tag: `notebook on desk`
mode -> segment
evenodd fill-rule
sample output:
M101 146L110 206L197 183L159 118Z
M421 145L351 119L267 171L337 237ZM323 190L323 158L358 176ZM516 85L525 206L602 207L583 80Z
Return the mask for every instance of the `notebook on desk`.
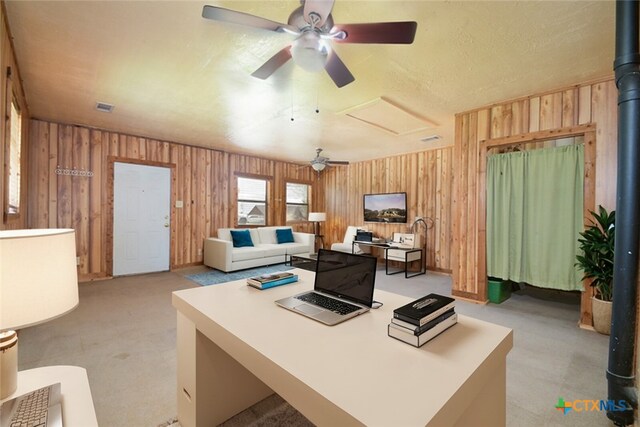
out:
M5 401L0 407L0 427L27 426L62 427L61 390L61 383L56 383Z
M328 325L334 325L369 311L372 306L376 272L377 259L373 257L319 249L313 290L275 301L277 305Z

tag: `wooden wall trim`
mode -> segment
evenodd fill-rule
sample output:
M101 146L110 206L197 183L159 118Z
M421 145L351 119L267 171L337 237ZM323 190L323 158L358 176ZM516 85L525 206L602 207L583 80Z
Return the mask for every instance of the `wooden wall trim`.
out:
M617 91L613 76L561 89L528 96L457 114L455 128L454 158L455 168L453 206L453 247L451 256L453 265L453 293L481 301L486 300L486 265L485 204L484 185L486 165L485 153L490 147L505 146L533 140L542 148L550 140L577 134L585 134L585 208L601 205L610 210L615 209L616 180L617 176ZM582 299L581 323L590 323L590 292L584 292ZM477 245L469 244L476 239ZM477 203L473 206L474 196Z
M313 197L310 208L317 211L324 211L325 193L312 168L301 168L296 164L234 154L176 143L131 136L94 128L61 124L30 119L28 170L29 194L29 214L28 227L33 228L50 228L63 227L76 229L77 246L80 263L78 270L80 281L110 276L112 271L113 216L113 163L117 161L172 168L171 253L170 265L172 269L202 263L204 238L217 235L217 228L233 227L235 221L235 174L258 175L270 178L275 197L281 197L287 180L311 183ZM283 201L271 200L272 210L269 215L270 225L285 225L286 207ZM92 178L55 175L55 169L59 167L91 170L94 174ZM303 222L291 224L295 231L313 232L313 223ZM183 200L184 208L175 209L175 200Z
M574 89L581 90L586 87L608 82L614 80L614 75L613 73L609 75L584 81L580 83L572 85L564 86L546 91L536 93L531 95L508 99L491 104L486 105L455 114L456 117L496 107L503 106L507 104L516 103L524 101L531 101L530 105L534 104L539 105L539 98L545 96L560 93ZM536 115L539 114L535 112L532 114ZM580 123L585 123L584 121Z
M333 243L342 242L347 226L365 226L379 237L390 238L394 232L406 232L415 218L419 216L433 219L433 225L426 230L421 225L419 231L426 240L425 267L431 270L442 271L451 271L452 265L452 227L455 223L452 219L452 194L454 175L452 146L350 164L325 169L320 176L323 188L327 188L325 206L328 220L321 225L326 249ZM408 224L363 223L363 194L389 193L392 192L407 192Z
M596 134L595 126L589 125L551 131L544 131L532 133L532 137L529 141L522 135L492 140L487 140L480 144L480 156L483 167L477 173L478 191L482 196L478 208L482 212L486 213L486 167L488 151L494 147L501 147L520 144L526 142L533 142L558 138L583 136L584 152L584 185L583 218L585 226L589 225L591 216L589 212L595 210L595 182L596 150L595 146ZM476 299L482 301L483 295L486 300L487 290L486 257L486 214L476 220L475 227L477 231L478 247L478 268L477 294ZM580 325L591 325L592 321L591 296L593 292L586 281L583 283L585 290L581 296L581 310Z
M4 1L0 5L0 116L0 122L0 217L0 230L7 229L20 229L27 228L30 214L29 209L31 198L29 191L29 170L30 166L28 162L29 150L28 140L30 129L30 114L15 53L12 39L6 16L6 7ZM5 174L6 153L8 152L7 127L7 119L8 113L7 108L14 93L22 115L21 144L21 181L20 210L18 214L6 215L7 191L8 185ZM7 91L7 82L8 78L6 70L10 67L12 72L11 81L12 88Z
M493 147L513 145L517 144L549 140L570 137L596 131L596 126L590 124L571 127L533 132L492 139L485 139L478 141L488 149Z

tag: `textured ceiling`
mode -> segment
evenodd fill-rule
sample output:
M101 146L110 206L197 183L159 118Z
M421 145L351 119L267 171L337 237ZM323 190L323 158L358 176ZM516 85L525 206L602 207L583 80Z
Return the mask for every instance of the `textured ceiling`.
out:
M316 147L324 148L323 154L334 160L357 161L453 144L454 114L503 100L524 96L610 75L614 56L614 1L455 2L425 1L360 1L336 0L332 15L336 23L415 20L419 25L413 45L334 44L334 48L355 77L355 82L338 89L325 73L311 74L289 63L264 82L249 75L291 40L290 36L202 19L202 5L211 4L260 16L284 23L299 1L128 1L6 1L7 16L30 111L34 118L86 125L159 139L299 162L312 159ZM437 126L433 128L398 136L349 117L343 112L381 97ZM116 105L112 114L95 111L97 101ZM419 140L434 133L443 136L439 141L426 143Z

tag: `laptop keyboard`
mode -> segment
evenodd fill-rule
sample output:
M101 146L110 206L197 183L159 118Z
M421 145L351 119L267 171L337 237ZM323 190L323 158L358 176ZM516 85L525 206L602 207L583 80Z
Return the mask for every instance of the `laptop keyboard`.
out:
M355 305L344 302L315 293L309 293L295 297L298 299L308 303L313 304L341 315L345 315L358 310L362 308Z
M19 403L18 409L12 418L9 427L25 427L46 426L47 420L47 415L50 387L44 387L26 395Z

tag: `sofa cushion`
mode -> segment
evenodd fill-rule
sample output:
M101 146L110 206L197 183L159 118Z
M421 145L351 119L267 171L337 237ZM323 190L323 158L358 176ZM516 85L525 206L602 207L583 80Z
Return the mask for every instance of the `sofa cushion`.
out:
M281 229L276 229L276 234L277 242L278 244L289 243L293 243L294 241L293 233L291 228L285 228Z
M309 246L303 243L286 243L284 244L280 244L279 246L285 249L287 254L308 254L309 252Z
M263 258L266 256L264 246L260 245L261 246L247 247L232 248L232 262L251 260Z
M241 247L254 246L249 230L231 230L230 232L233 242L233 246L237 248Z
M286 248L286 244L282 245L275 243L271 244L262 244L258 247L263 251L265 257L280 256L280 255L284 256L287 252Z
M281 227L261 227L257 229L257 231L260 239L260 243L273 244L277 244L276 233L276 229Z

